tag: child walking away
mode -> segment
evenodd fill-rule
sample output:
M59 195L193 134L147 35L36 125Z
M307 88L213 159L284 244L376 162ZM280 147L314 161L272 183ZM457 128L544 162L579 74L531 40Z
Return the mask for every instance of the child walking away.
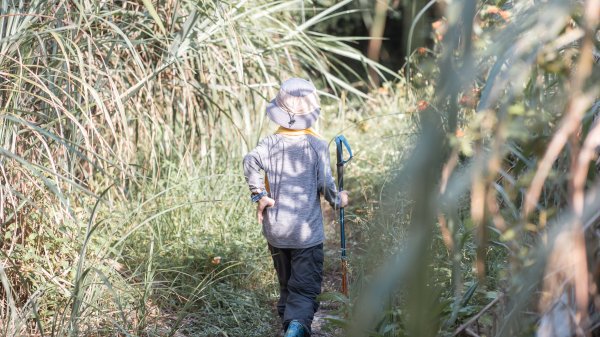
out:
M319 305L315 298L320 294L323 270L323 251L324 233L320 202L320 195L324 196L331 206L336 208L346 206L348 199L346 192L338 192L331 171L328 146L310 127L317 119L320 113L319 99L314 85L305 79L293 78L282 83L280 91L267 107L266 111L269 118L280 126L276 133L261 140L256 148L245 156L243 162L244 174L252 195L251 200L257 203L257 217L271 252L280 287L280 296L277 307L286 337L310 336L313 317Z

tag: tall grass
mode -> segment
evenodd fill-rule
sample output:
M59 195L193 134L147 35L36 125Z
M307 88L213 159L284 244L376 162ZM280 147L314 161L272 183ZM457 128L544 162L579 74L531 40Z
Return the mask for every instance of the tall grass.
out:
M598 326L597 182L593 161L598 143L598 125L592 122L598 94L596 60L598 1L452 1L436 35L444 38L431 50L410 51L410 83L386 84L368 96L348 83L341 73L354 73L343 60L354 58L381 75L395 76L349 47L346 39L310 32L312 25L344 13L346 1L308 13L314 2L245 0L235 2L172 0L160 2L146 1L5 1L0 2L0 225L0 330L3 335L224 335L263 336L272 333L270 312L262 309L274 297L269 258L248 204L240 196L246 192L237 159L271 128L264 118L264 108L282 77L310 76L322 89L325 117L338 117L334 131L356 132L357 156L348 185L353 189L352 235L353 310L347 335L363 336L550 335L566 327L567 334L590 334Z
M597 333L598 321L597 175L592 164L597 157L597 124L591 123L598 107L594 103L598 95L596 57L599 6L598 1L488 2L474 1L450 2L440 33L444 37L434 50L439 52L435 59L428 56L430 51L415 53L412 84L419 89L416 98L425 109L419 114L421 130L411 154L403 158L401 172L394 174L381 212L371 226L379 233L369 240L371 254L366 255L369 268L378 260L380 268L356 283L354 314L347 324L351 336L484 336L581 336ZM434 91L429 91L419 78L432 79Z
M29 1L3 0L0 4L0 181L0 281L0 331L5 335L33 333L47 335L174 335L178 329L205 327L200 333L244 326L232 306L252 311L260 297L240 297L232 289L249 286L229 274L252 280L261 296L269 296L263 271L268 261L255 242L259 234L249 217L248 205L238 199L244 188L237 171L237 157L249 149L268 128L263 111L268 99L274 96L277 83L289 76L307 76L318 82L333 103L342 92L367 97L344 80L345 58L353 58L381 73L395 76L346 45L346 39L310 32L312 26L335 15L349 0L316 12L304 21L303 2L254 0L237 2L170 0L157 3L152 1ZM217 307L233 312L226 322L209 323L219 315L197 315ZM260 335L270 328L264 313L255 313L264 322L251 333ZM226 277L228 286L217 286Z

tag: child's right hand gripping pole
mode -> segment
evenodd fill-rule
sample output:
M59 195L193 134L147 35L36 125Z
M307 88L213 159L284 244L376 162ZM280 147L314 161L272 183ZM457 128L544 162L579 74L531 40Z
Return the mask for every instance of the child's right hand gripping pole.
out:
M340 135L335 138L337 163L338 186L339 192L343 191L343 182L344 165L353 158L351 149L346 139L343 135ZM342 293L348 297L348 288L347 271L348 267L346 253L345 233L344 212L344 207L340 207L340 226L341 256L342 278ZM344 159L343 152L344 146L349 154L349 159Z

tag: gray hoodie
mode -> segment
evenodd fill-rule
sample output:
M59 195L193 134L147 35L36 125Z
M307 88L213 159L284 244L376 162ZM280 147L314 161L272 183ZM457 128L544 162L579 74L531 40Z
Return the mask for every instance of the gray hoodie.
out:
M244 174L251 192L259 192L265 189L264 178L265 172L269 183L270 191L269 196L275 200L275 206L266 209L263 221L263 233L270 244L275 247L282 248L307 248L324 242L323 223L320 204L320 194L322 194L332 207L339 207L339 195L331 171L328 147L326 142L311 135L289 136L275 134L261 140L257 147L245 156L243 162Z

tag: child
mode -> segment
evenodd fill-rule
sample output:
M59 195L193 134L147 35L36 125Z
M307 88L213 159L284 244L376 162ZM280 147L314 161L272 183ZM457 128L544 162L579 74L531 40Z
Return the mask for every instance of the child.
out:
M313 317L319 305L315 298L321 293L324 231L320 203L320 194L335 208L347 206L348 198L346 192L338 192L331 172L328 145L310 127L317 119L320 113L318 96L314 84L303 79L293 78L282 83L279 93L268 105L266 111L269 118L280 126L276 133L261 140L256 148L245 156L243 162L244 174L252 195L252 200L257 203L257 217L268 243L280 285L280 296L277 308L287 337L310 336Z

